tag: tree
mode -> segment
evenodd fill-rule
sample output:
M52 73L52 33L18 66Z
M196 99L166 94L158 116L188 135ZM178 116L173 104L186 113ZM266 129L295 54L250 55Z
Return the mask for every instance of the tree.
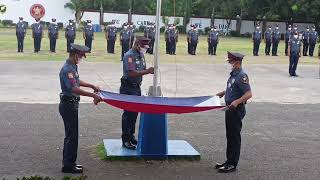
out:
M89 6L87 3L86 5L87 1L79 0L70 0L70 2L66 3L64 6L64 8L67 8L73 11L75 14L76 23L79 24L82 17L83 17L84 11Z

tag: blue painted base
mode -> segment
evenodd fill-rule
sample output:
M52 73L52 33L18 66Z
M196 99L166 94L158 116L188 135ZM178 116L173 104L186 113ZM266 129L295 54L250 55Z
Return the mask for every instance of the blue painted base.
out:
M168 143L168 154L166 155L162 155L157 158L155 158L153 154L152 159L164 159L171 158L180 159L178 158L185 159L200 159L200 155L199 152L194 149L188 142L181 140L169 140ZM145 155L141 154L138 150L129 150L122 147L122 143L121 139L104 139L103 141L107 156L107 158L123 157L124 158L140 158L151 159L147 156L149 155Z

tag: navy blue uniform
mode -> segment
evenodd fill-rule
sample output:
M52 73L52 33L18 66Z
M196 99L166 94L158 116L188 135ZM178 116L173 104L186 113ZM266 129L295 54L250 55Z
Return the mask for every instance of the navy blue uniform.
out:
M199 38L198 31L196 30L192 30L190 33L190 42L191 40L190 47L191 53L192 55L196 55L197 46L198 42L198 36Z
M83 30L85 41L85 47L86 45L89 49L89 53L91 52L92 48L92 42L94 38L94 31L92 25L86 25Z
M128 29L123 29L120 33L120 42L122 47L121 60L123 60L124 55L127 51L128 52L130 44L130 34Z
M131 49L124 55L123 62L123 75L121 79L121 82L120 93L123 94L141 96L141 88L140 88L142 80L142 76L136 77L130 77L129 75L129 71L138 71L145 70L146 68L146 63L144 57L144 55L137 51L133 49ZM123 143L126 142L130 141L136 137L134 137L136 120L139 113L127 111L124 110L122 117L122 139Z
M165 35L166 49L166 54L170 54L170 48L169 35L169 31L170 31L168 27L164 33Z
M32 29L32 30L34 42L34 52L39 52L41 48L41 41L43 34L43 25L39 23L35 23L31 25Z
M253 50L253 54L254 56L258 56L259 52L259 49L262 37L262 32L259 30L257 30L253 32L253 38L252 36L253 40L253 44L254 44Z
M312 31L311 33L310 31L309 40L309 44L310 46L309 51L309 55L312 56L313 56L314 50L317 42L318 34L316 31Z
M23 52L24 43L24 39L26 34L26 29L27 27L24 22L21 22L19 21L16 26L16 34L18 45L18 52Z
M289 41L293 35L293 31L291 30L287 30L285 34L285 55L288 55L288 47Z
M48 28L48 34L50 42L50 50L51 52L55 52L56 50L56 40L58 39L58 35L59 29L58 25L54 23L51 23Z
M65 36L67 40L67 52L70 52L70 46L72 42L73 44L76 37L76 30L75 26L72 25L68 25L65 30Z
M272 33L274 33L270 30L267 30L265 33L265 44L266 42L265 53L266 55L270 55L271 46L272 40Z
M174 55L176 50L176 34L174 29L170 29L168 32L169 49L169 53L170 55Z
M150 28L146 28L144 32L144 37L149 38L150 40L149 49L147 51L147 53L152 54L153 54L154 50L154 46L155 38L156 29L151 27Z
M272 54L273 56L277 56L277 52L279 43L281 38L281 34L279 30L277 29L275 29L272 34Z
M211 55L216 55L216 52L217 46L219 42L219 33L220 32L216 31L211 30L208 34L208 54Z
M110 53L114 53L115 42L117 37L117 29L116 27L108 26L105 30L107 42L107 52Z
M72 167L76 165L77 154L78 144L78 112L80 96L72 93L72 87L79 87L80 83L77 65L71 63L68 59L63 66L59 74L62 93L60 94L60 98L59 111L64 123L65 131L64 145L63 152L63 167Z
M289 70L289 74L292 76L296 76L296 71L300 55L301 43L301 42L298 38L294 38L294 37L290 39L289 43L290 49L289 48L290 53L290 57Z
M307 56L307 54L309 47L309 40L310 32L308 31L304 31L302 35L303 45L303 56Z
M190 39L192 30L190 30L187 32L187 36L188 50L188 54L191 54L191 42L190 44L191 40Z
M227 140L227 149L226 156L227 154L227 159L226 163L232 165L237 166L239 160L240 154L241 142L241 138L242 120L246 114L245 104L239 104L237 108L227 110L225 113L226 134ZM250 84L249 83L249 79L246 73L244 73L242 69L238 70L233 70L230 74L230 76L228 80L227 85L225 96L225 101L226 105L230 105L234 101L240 98L247 92L251 90Z

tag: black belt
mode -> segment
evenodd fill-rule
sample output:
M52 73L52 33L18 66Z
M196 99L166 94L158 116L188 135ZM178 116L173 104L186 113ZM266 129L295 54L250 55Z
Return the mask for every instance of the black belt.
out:
M125 78L121 78L121 86L127 87L140 88L141 84L141 83L130 82L129 80Z
M69 96L61 94L60 95L60 100L61 102L65 102L76 103L80 101L80 97L73 96Z

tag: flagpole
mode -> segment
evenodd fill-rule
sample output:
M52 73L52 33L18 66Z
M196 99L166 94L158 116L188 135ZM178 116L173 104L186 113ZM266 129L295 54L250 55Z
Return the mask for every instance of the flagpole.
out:
M158 86L158 66L159 54L159 50L160 32L160 27L161 9L161 0L157 0L157 4L156 19L156 26L155 43L155 47L154 64L154 68L153 85L153 91L152 95L155 96L159 96L158 93L157 84Z

